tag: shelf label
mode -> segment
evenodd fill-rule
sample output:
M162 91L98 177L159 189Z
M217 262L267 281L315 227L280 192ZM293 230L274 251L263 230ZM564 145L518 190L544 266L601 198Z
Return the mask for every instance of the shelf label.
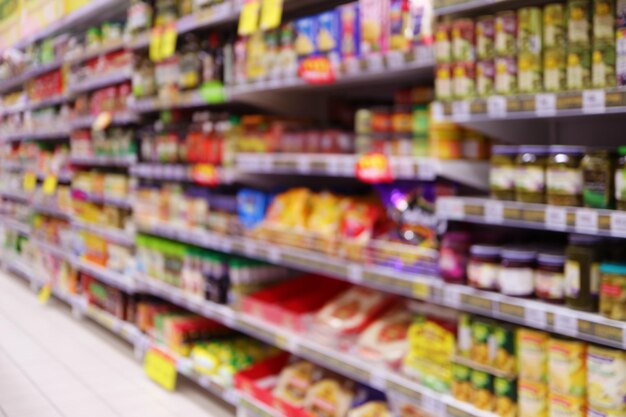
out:
M429 285L424 283L418 282L414 282L412 286L412 290L413 296L417 298L418 299L429 299L430 295L430 289Z
M598 227L598 212L594 210L590 209L576 209L575 223L576 229L593 232L597 231Z
M39 303L43 305L47 303L47 302L50 298L52 293L52 288L51 283L45 283L47 284L43 285L38 294L38 299Z
M261 9L260 26L260 30L268 30L276 28L280 25L282 16L283 8L283 0L263 0Z
M437 214L442 217L452 220L459 220L465 218L464 205L463 200L451 197L440 200L437 204Z
M460 307L461 303L461 294L453 288L444 286L443 298L443 302L445 306L452 308L456 308Z
M434 416L445 416L447 411L446 412L446 407L445 403L438 399L430 395L422 395L421 401L421 405L424 410Z
M402 67L405 63L404 54L400 51L389 51L385 56L386 66L389 68L397 68Z
M31 172L27 172L24 174L23 181L23 187L24 191L29 192L31 192L35 190L37 183L37 175Z
M382 72L384 69L383 56L378 53L374 53L369 55L366 58L366 62L367 70L370 72Z
M298 76L307 83L316 85L325 84L331 84L335 82L335 73L328 57L322 56L315 56L304 59L300 63L298 69Z
M444 107L442 103L440 102L433 102L431 105L431 114L434 121L442 121L444 118Z
M488 97L487 106L487 112L489 117L496 118L501 118L506 117L507 113L507 102L505 97L501 96L492 96Z
M465 121L469 120L470 116L470 105L469 101L463 100L459 100L461 101L456 101L452 102L452 116L455 121Z
M46 177L43 183L42 189L44 194L49 196L55 194L57 186L57 177L53 175L51 175Z
M375 368L377 367L372 367L372 370L370 372L369 385L373 388L385 392L387 389L387 381L385 377L385 373L380 369Z
M238 35L243 36L251 35L253 33L257 30L259 22L259 16L260 4L259 0L246 0L243 5L241 11L239 19L238 28Z
M371 184L385 183L393 181L393 178L388 158L384 154L374 153L366 154L360 157L356 165L356 176L360 181Z
M615 235L626 236L626 213L620 212L612 212L610 218L610 223L611 233Z
M535 97L535 114L539 116L551 116L556 114L556 95L551 93L544 93L542 94L537 94Z
M485 220L489 223L503 223L503 218L504 208L502 202L498 201L487 201L484 206L484 216Z
M173 358L156 348L152 347L146 353L144 360L144 370L148 377L167 390L172 391L175 389L177 377L176 362Z
M576 317L573 316L556 313L554 315L554 328L556 332L571 336L578 336L578 321Z
M550 229L563 230L567 228L567 213L566 209L562 207L552 206L547 206L545 213L545 223L546 227Z
M605 97L605 91L598 89L596 90L584 90L582 93L582 109L583 113L601 113L605 111L606 104Z
M547 327L547 315L546 311L539 308L531 308L525 307L524 317L525 323L531 326L543 329Z
M363 281L363 277L362 273L363 271L360 265L358 264L349 264L347 269L348 277L347 277L350 282L358 284L362 282Z

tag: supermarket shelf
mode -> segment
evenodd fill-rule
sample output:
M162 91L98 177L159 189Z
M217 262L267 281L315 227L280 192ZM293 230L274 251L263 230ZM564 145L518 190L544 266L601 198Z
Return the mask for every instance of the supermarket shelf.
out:
M76 219L72 219L72 227L98 235L106 240L123 246L130 247L135 246L135 234L120 229L90 224L85 223Z
M38 246L47 252L58 258L63 259L73 265L76 263L76 257L71 254L69 250L64 248L59 244L50 243L42 239L31 236L30 240Z
M181 290L159 281L142 275L138 280L139 285L147 292L165 299L189 310L221 322L227 326L238 330L253 337L271 344L351 378L381 390L407 392L427 409L440 415L445 410L451 415L459 415L459 410L470 416L493 416L493 414L480 411L467 404L460 404L449 395L435 392L391 370L374 365L353 355L314 342L312 338L263 322L250 315L234 310L227 306L217 304L188 295ZM267 409L271 416L278 415L276 411Z
M436 16L440 16L459 13L469 11L485 8L497 4L506 4L509 0L453 0L449 1L441 1L439 4L435 3L434 8L434 13Z
M17 141L32 140L51 140L67 138L70 134L69 129L62 129L58 130L46 131L44 130L28 131L9 133L1 135L1 140L7 142Z
M136 156L126 157L93 156L89 157L85 156L71 156L71 163L77 165L105 166L120 167L128 167L132 165L136 162Z
M542 204L534 204L497 200L485 198L444 197L437 200L437 213L440 218L478 223L546 230L583 233L603 236L618 237L626 238L626 212L622 211L576 207L554 206Z
M132 201L128 198L120 198L104 196L93 194L87 193L77 190L72 190L72 197L77 200L92 202L92 203L112 206L117 207L123 209L131 209L133 205Z
M130 106L132 110L138 113L147 113L170 109L173 108L191 108L211 105L204 99L198 90L191 90L177 93L177 94L167 99L163 99L159 97L152 97L140 99L136 99ZM225 101L228 102L227 87L225 90ZM217 105L224 104L222 103L214 103Z
M30 225L26 223L19 221L5 215L0 215L0 222L4 224L4 226L10 229L18 232L26 236L30 235L31 229Z
M572 91L556 93L547 93L512 96L494 96L486 98L469 99L450 102L439 102L434 105L433 116L440 120L447 120L459 122L477 122L499 120L574 117L609 114L619 114L626 113L626 88L613 88L578 91Z
M12 190L3 190L5 191L0 191L0 195L6 198L16 201L25 203L29 201L31 197L31 195L22 191Z
M78 309L87 317L121 337L132 344L136 343L137 339L141 336L141 333L137 327L133 324L120 319L105 311L92 305L84 306L85 302L83 302L83 306L84 310Z
M108 73L101 75L88 77L86 80L78 83L70 83L70 91L75 94L89 91L121 83L131 79L132 75L132 69L128 68L123 69L117 69Z
M135 293L135 284L134 279L130 276L111 270L107 268L82 259L78 259L75 264L78 269L91 275L95 278L128 293Z
M124 48L126 44L123 40L118 42L110 43L93 48L88 49L79 54L75 56L69 56L65 60L71 64L77 64L81 62L101 56Z
M236 158L236 169L242 172L315 175L324 175L344 177L354 177L359 156L354 155L302 154L283 154L239 153ZM488 162L466 161L448 161L429 158L407 157L393 157L388 157L394 179L405 179L434 180L438 177L445 177L481 189L486 189L488 185L489 166Z
M10 106L0 109L0 115L5 115L23 112L25 111L34 110L41 108L55 106L63 104L69 100L69 95L60 95L40 100L32 101L25 102Z
M170 181L180 181L193 182L192 171L193 165L177 164L143 163L134 164L130 169L131 175L140 178L155 180ZM218 175L219 183L226 184L231 183L236 179L237 175L235 170L228 168L218 168Z
M61 67L64 61L63 59L58 59L46 64L34 66L12 77L0 81L0 93L3 93L20 86L30 79L37 77L48 72L53 71Z
M50 176L56 176L59 183L70 183L73 177L73 173L70 171L62 171L58 173L50 173L39 172L36 174L38 179L42 181L46 178Z
M302 270L326 275L389 292L457 309L549 331L619 348L626 348L626 322L607 319L597 314L581 312L561 306L507 296L491 292L477 290L467 286L447 284L437 277L402 272L390 267L363 264L329 256L317 252L291 247L282 247L263 241L246 238L228 236L210 232L185 230L170 227L139 225L139 231L215 250L243 255Z
M111 125L125 125L135 123L139 121L139 118L133 112L129 112L114 113L111 121ZM72 120L71 125L72 129L84 129L88 128L91 129L93 124L98 116L86 116L78 117Z
M71 220L71 214L62 210L58 207L45 203L32 203L32 209L37 212L64 220Z

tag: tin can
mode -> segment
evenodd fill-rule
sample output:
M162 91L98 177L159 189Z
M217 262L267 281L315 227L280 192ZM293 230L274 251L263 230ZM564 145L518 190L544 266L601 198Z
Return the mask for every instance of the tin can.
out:
M564 43L565 25L565 9L563 4L554 3L544 6L543 15L543 47L545 48L562 47Z
M505 11L496 14L495 21L495 50L496 56L502 57L516 54L517 14L513 11Z
M438 100L448 100L452 98L452 79L451 64L444 63L437 65L436 69L435 86L435 94Z
M543 82L544 90L550 92L556 92L565 91L567 87L566 80L566 52L559 48L544 49L543 60Z
M517 42L519 52L530 52L538 55L541 51L542 27L542 10L538 7L526 7L518 10L518 19Z
M520 52L518 55L518 91L521 93L534 93L542 90L542 86L541 55L529 52Z
M447 63L451 62L452 58L451 47L451 28L450 24L446 22L438 23L435 30L435 43L434 48L435 58L437 63Z
M493 15L488 15L484 16L478 17L476 24L476 52L478 60L493 58L494 54L495 23L495 19Z
M566 24L568 29L567 36L568 46L590 46L591 18L590 0L568 0L566 12Z
M614 87L616 84L616 55L615 46L612 44L602 44L594 46L592 54L592 87L597 88L601 88Z
M452 44L452 56L454 61L473 61L475 58L475 52L474 48L475 42L475 28L473 19L464 18L462 19L458 19L452 22L451 32Z
M615 40L614 34L615 20L614 14L615 6L614 0L594 0L593 5L593 39L595 43L599 41L614 44Z
M481 97L485 97L494 94L495 66L494 60L490 59L488 60L481 60L476 63L476 89L477 95Z
M568 49L567 55L566 84L567 89L572 90L582 90L591 86L591 49L582 47L580 48L573 47Z
M495 408L495 414L501 417L517 417L517 382L515 379L511 379L500 377L495 377L494 380Z
M475 68L473 62L458 62L453 65L453 97L460 99L471 97L475 95Z
M499 57L495 59L495 80L494 85L495 93L505 95L515 94L517 90L517 56L510 56L508 57Z

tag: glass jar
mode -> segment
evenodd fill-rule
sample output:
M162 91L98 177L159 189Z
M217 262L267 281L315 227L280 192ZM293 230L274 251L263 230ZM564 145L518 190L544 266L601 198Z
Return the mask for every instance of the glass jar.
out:
M389 108L385 107L377 107L372 110L371 123L372 131L380 133L387 133L391 131L391 125L392 127L391 118L391 113Z
M396 105L393 112L391 116L391 128L394 133L405 134L411 134L413 126L412 111L411 106L401 105Z
M465 283L465 277L468 259L468 250L471 237L469 232L450 232L445 234L442 238L440 247L439 268L442 279L447 282L461 284Z
M550 147L550 154L547 164L546 177L547 203L552 205L567 206L582 206L582 200L583 174L581 164L585 150L584 147L576 146L554 145Z
M182 55L179 64L179 86L181 90L186 90L195 88L200 84L200 80L202 68L202 63L199 54L199 43L195 35L191 34L187 34L184 38L184 45L182 51Z
M615 194L614 185L614 156L609 150L594 150L588 152L583 158L581 163L583 174L583 190L582 188L583 204L586 207L604 209L609 209L614 207L614 203L613 199Z
M535 295L539 298L552 303L564 303L564 273L565 257L564 253L546 252L538 253L537 262L537 267L535 273Z
M492 197L501 200L515 200L515 194L516 164L516 158L518 150L517 146L497 145L492 147L492 154L490 164L490 188Z
M523 248L508 248L502 250L501 255L502 259L498 277L498 285L501 293L506 295L520 297L531 297L534 293L534 271L536 260L536 252L532 250Z
M515 185L516 200L521 202L532 203L545 203L545 186L546 182L545 175L547 160L548 146L527 145L529 146L520 146L518 152L516 159L516 167L517 165Z
M615 171L615 190L616 208L619 210L626 210L626 146L622 146L618 148L618 153L619 157L617 163L617 167Z
M588 311L597 311L598 305L599 273L599 266L601 250L601 238L593 236L581 235L570 235L568 247L566 249L566 260L564 272L565 276L565 292L566 304L570 307L581 310Z
M608 318L616 320L626 320L626 264L621 264L602 263L600 267L601 280L599 302L599 310L602 315Z
M500 266L500 257L501 247L492 245L475 244L470 247L470 256L467 269L467 275L468 283L471 287L487 290L497 290L498 273Z

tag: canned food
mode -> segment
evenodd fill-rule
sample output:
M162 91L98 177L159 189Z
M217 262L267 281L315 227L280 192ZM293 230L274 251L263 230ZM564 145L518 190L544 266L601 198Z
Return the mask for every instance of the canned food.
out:
M443 100L447 100L452 98L452 83L451 64L440 64L436 66L435 89L435 94L438 99Z
M493 94L494 90L495 69L495 65L494 60L490 59L491 60L484 60L476 62L476 91L478 96L483 97L488 96Z
M509 57L499 57L495 59L495 93L504 95L515 94L517 89L517 60L515 56L511 56Z
M453 65L453 96L456 98L467 98L475 95L475 70L473 62L459 62Z
M475 43L475 32L474 21L471 19L464 18L462 19L458 19L452 22L451 32L452 44L452 56L455 61L473 61L475 57L474 45Z
M566 87L570 90L579 90L589 88L591 84L591 50L588 48L578 48L574 47L569 49L567 55Z
M446 22L438 23L435 30L435 41L434 50L436 62L441 63L450 63L452 58L451 53L451 29L450 24Z
M539 54L541 50L542 24L542 13L540 7L526 7L518 10L518 25L517 36L518 52L530 52L535 54Z
M478 17L476 24L476 51L477 57L479 60L492 58L494 55L494 48L493 50L495 34L495 18L491 15Z
M513 11L506 11L496 14L495 21L495 52L498 57L514 55L516 51L517 18L517 14Z
M553 48L551 49L545 49L543 57L543 85L545 91L554 92L565 91L567 86L566 81L566 54L561 48Z
M517 417L517 380L499 377L495 377L494 382L495 406L495 414L501 417Z
M615 22L614 13L615 5L614 0L594 0L593 7L593 40L598 41L607 42L611 44L615 43L614 32Z
M568 30L568 34L567 39L569 46L575 45L586 46L590 45L590 31L591 13L589 0L568 0L566 14L566 22Z
M518 56L518 91L521 93L534 93L542 90L541 55L529 52L520 52Z
M549 4L544 7L543 16L543 47L546 48L561 47L564 43L565 21L565 12L563 4L554 3L556 4Z
M595 45L592 54L592 87L597 88L601 88L612 87L616 85L616 80L615 67L616 63L615 46L611 44Z

